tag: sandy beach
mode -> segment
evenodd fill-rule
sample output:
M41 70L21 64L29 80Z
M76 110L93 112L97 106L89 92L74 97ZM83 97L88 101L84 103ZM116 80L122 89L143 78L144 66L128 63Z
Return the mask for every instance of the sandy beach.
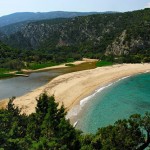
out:
M22 112L28 114L30 114L35 111L36 102L36 98L38 98L41 93L45 92L49 95L54 95L57 102L61 104L63 103L64 105L67 109L68 110L72 109L75 105L79 104L80 100L81 100L91 94L97 89L108 84L117 80L123 77L129 76L148 71L150 71L150 64L118 64L120 65L115 65L106 67L102 67L94 69L76 72L63 75L59 76L55 78L47 84L33 91L15 99L14 104L20 108L22 108Z

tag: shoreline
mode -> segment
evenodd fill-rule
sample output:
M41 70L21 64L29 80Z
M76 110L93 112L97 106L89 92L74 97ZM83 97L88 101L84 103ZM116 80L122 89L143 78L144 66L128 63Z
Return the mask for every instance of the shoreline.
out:
M114 84L118 82L127 78L131 77L133 76L125 76L127 77L123 77L119 79L109 83L103 86L98 87L98 88L89 95L81 100L80 101L78 104L73 107L67 112L66 119L70 119L71 124L75 127L76 127L80 120L78 119L82 116L79 115L82 115L82 110L83 112L85 108L87 103L97 94L110 87Z
M14 100L14 104L20 108L22 108L22 112L28 114L26 115L30 114L35 111L36 102L36 98L38 98L41 93L46 92L50 97L50 95L54 95L57 103L58 101L60 105L61 104L63 103L67 111L69 111L77 105L79 105L82 100L93 93L99 88L107 85L126 76L130 76L135 75L139 73L143 73L147 71L150 71L150 64L118 64L120 65L115 65L106 67L102 67L89 70L87 70L76 72L71 73L59 76L55 78L47 84L39 88L34 90L31 92L24 95L20 97L18 97Z
M125 76L123 77L108 83L102 86L100 86L94 91L86 97L80 100L80 102L74 106L67 112L66 119L70 119L71 125L72 123L74 127L78 125L77 124L79 123L79 121L78 117L81 115L82 115L82 110L83 112L86 106L85 105L97 94L110 87L118 82L119 82L125 79L138 75L145 73L149 73L150 71L145 71L147 72L143 72L135 74L129 76Z

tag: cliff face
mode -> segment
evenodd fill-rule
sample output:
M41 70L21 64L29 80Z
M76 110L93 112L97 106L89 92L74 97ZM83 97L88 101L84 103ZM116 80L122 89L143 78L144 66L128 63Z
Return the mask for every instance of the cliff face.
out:
M112 42L106 49L106 50L105 54L107 55L111 54L116 55L120 55L139 54L150 54L150 18L149 13L150 15L150 10L148 9L146 9L142 11L137 11L129 13L128 14L128 18L126 21L128 24L124 29ZM130 16L130 20L129 18Z
M8 44L16 48L32 50L37 49L52 49L55 51L57 48L66 46L69 47L76 46L78 50L83 52L83 54L88 52L89 53L105 54L108 55L110 54L119 56L139 53L149 53L150 45L150 9L143 10L131 12L111 14L91 15L90 16L78 17L70 19L60 19L48 20L33 22L27 24L18 31L8 36L4 41Z
M146 49L146 45L144 45L145 41L140 37L135 38L131 38L131 40L130 41L126 39L127 37L127 32L125 29L121 34L121 35L116 38L106 49L106 50L105 54L108 55L112 54L115 55L120 56L125 55L129 55L131 52L131 54L138 51L139 49L143 49L143 51L145 47ZM150 42L148 41L147 40L148 44L147 46L149 45L150 47Z

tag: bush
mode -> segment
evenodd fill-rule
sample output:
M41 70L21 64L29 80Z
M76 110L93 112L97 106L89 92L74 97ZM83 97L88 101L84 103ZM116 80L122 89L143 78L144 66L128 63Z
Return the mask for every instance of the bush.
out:
M96 63L96 67L97 67L110 66L114 64L111 62L103 61L99 61Z
M70 64L65 64L65 66L67 66L72 67L76 65L72 64L68 63Z

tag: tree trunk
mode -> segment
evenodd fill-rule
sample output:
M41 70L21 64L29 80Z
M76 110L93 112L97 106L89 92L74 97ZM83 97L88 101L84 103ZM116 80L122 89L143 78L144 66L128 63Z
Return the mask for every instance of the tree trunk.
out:
M148 148L148 146L150 143L150 132L148 130L147 132L147 139L144 144L140 146L137 150L144 150L147 146Z

